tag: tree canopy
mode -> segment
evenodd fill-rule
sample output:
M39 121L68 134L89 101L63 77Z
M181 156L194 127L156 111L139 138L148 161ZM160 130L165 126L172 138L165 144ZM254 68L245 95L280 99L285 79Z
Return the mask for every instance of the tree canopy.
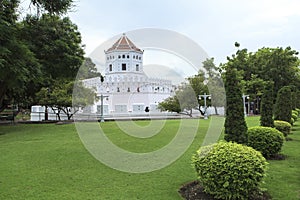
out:
M0 111L4 109L7 104L15 103L22 104L35 104L35 95L42 87L46 87L62 79L66 79L70 80L74 79L83 60L83 46L81 43L81 36L75 24L67 17L62 17L73 5L73 0L56 0L52 1L38 0L32 0L30 5L36 8L38 12L34 14L29 14L22 20L16 12L20 4L20 0L3 0L0 4L0 40L1 44L0 51Z
M38 104L48 106L57 112L57 115L60 121L60 113L63 112L68 118L69 121L73 115L81 108L91 105L95 102L96 98L96 94L94 90L84 87L83 82L65 81L58 81L49 88L44 87L36 94L39 100Z

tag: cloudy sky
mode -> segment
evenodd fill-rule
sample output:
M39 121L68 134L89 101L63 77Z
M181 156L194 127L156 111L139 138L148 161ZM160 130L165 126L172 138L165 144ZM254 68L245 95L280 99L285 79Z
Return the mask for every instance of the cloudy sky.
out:
M234 42L238 41L242 47L248 48L250 51L254 51L264 46L274 47L281 46L291 46L293 49L300 50L300 1L298 0L197 0L153 0L149 1L143 0L111 0L107 1L91 0L78 0L74 9L70 16L74 23L78 25L83 38L83 42L86 46L86 52L88 56L99 45L112 37L121 33L143 28L156 28L172 30L182 34L193 40L201 46L207 53L211 57L215 57L217 64L226 60L226 56L230 55L235 51Z

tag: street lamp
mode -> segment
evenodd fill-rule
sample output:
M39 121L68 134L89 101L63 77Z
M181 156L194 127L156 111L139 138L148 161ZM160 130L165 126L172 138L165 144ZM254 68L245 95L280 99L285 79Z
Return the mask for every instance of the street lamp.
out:
M45 113L44 120L47 121L48 121L48 105L45 105ZM50 93L51 91L49 87L47 87L47 98L50 99Z
M100 96L101 102L101 106L100 113L101 111L100 116L100 122L104 122L106 120L104 120L103 105L103 100L104 98L108 98L110 96L101 94ZM107 92L109 92L109 88L107 88Z
M247 95L243 94L242 96L243 100L244 112L244 116L247 117L246 106L246 97L248 100L249 96L250 95Z
M202 97L204 100L204 119L208 119L207 113L206 110L207 108L206 103L206 99L211 97L211 95L207 95L205 92L204 95L199 95L199 99L200 101Z

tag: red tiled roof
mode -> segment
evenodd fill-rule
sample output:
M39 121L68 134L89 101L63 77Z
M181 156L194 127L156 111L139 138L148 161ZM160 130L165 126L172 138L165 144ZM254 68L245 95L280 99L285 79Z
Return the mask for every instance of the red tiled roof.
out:
M142 52L142 50L136 47L133 43L125 34L124 32L121 38L120 38L114 43L112 47L107 50L107 52L115 50L128 51L137 51Z

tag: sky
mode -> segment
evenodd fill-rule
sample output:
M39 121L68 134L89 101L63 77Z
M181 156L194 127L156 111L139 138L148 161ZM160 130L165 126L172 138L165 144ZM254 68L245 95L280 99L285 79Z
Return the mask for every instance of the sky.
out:
M94 51L97 46L116 35L133 30L145 28L154 28L171 30L177 32L186 36L197 43L206 51L209 57L215 57L215 65L226 61L226 57L231 55L236 51L234 44L236 41L240 43L242 48L246 48L250 51L255 51L262 47L283 47L290 46L295 50L300 51L300 28L299 24L300 18L300 0L294 0L200 0L153 0L149 1L143 0L110 0L106 1L98 0L77 0L72 12L69 15L73 22L77 24L82 35L83 42L86 46L85 50L87 56Z
M103 72L105 60L104 50L109 48L124 32L139 47L144 41L149 43L153 37L158 41L154 46L158 47L165 38L160 38L159 33L155 37L149 33L143 38L141 34L136 34L139 30L148 29L166 30L171 37L175 36L171 41L174 41L179 52L184 45L186 40L181 40L183 36L188 38L188 42L193 42L200 47L202 52L195 52L195 48L189 49L194 61L192 67L189 59L185 59L172 53L155 49L146 49L144 53L144 72L151 77L165 78L173 77L172 81L178 83L184 81L186 77L191 76L197 73L204 60L204 54L208 57L214 57L216 65L226 62L226 58L236 52L235 41L241 44L240 48L246 48L252 52L264 47L285 47L289 46L300 52L300 0L185 0L74 0L74 6L68 15L77 26L81 34L87 57L91 57L100 72ZM29 0L22 0L26 10Z

